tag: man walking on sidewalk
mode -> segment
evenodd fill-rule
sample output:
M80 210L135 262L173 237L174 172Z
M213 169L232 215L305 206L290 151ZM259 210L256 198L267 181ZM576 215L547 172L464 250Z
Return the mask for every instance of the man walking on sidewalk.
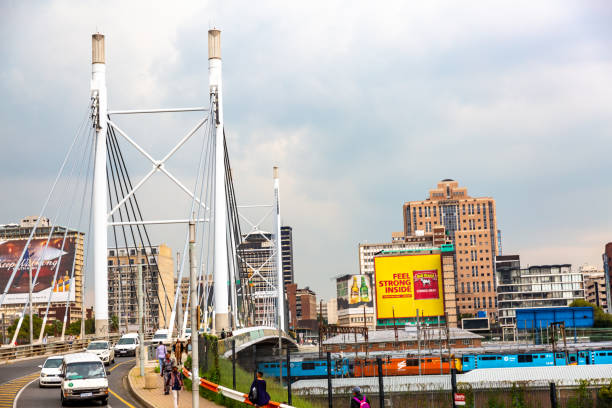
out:
M178 368L175 364L172 368L172 371L170 375L170 383L172 391L173 401L173 408L178 408L179 395L179 391L183 388L182 374L178 370Z
M160 341L158 346L156 349L156 357L158 358L160 371L160 376L164 377L163 376L163 369L162 371L164 358L166 357L166 348L164 344Z
M163 364L161 370L164 380L164 395L168 395L170 387L170 379L172 371L172 367L175 366L175 363L171 356L170 352L166 352L166 357L163 361Z

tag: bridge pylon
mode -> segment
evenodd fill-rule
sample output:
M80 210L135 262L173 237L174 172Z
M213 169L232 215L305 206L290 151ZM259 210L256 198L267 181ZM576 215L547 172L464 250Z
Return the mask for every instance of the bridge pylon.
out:
M91 96L93 104L92 118L95 129L95 146L92 213L93 227L92 233L93 247L94 296L95 330L96 336L103 336L108 335L108 293L107 289L108 283L107 250L108 246L107 237L107 204L108 200L107 191L107 171L106 166L107 146L106 142L107 130L107 98L105 52L105 40L104 35L97 33L92 35L92 67Z

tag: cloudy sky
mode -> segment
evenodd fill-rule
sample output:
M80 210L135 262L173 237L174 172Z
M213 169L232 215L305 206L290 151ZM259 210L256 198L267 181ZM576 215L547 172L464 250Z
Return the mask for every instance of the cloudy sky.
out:
M0 162L0 223L14 222L24 216L38 213L88 104L91 54L90 35L98 30L106 35L109 100L110 109L208 105L207 30L214 26L222 30L225 119L239 204L271 203L272 197L272 165L280 166L283 222L294 227L296 281L328 298L334 295L333 275L358 272L357 243L389 241L391 232L402 230L402 202L422 199L443 177L458 180L472 195L495 197L505 253L520 253L524 264L563 263L600 265L604 243L611 241L612 57L612 6L606 1L534 1L480 2L325 2L238 1L234 2L4 1L0 6L0 132L2 155ZM159 158L199 119L194 113L150 118L121 119L121 126ZM189 202L160 175L157 184L143 189L140 199L146 202L145 217L186 217ZM167 165L188 185L193 185L198 146L195 139ZM181 228L153 230L155 240L180 249L185 232ZM135 179L149 171L148 164L126 146L130 170Z

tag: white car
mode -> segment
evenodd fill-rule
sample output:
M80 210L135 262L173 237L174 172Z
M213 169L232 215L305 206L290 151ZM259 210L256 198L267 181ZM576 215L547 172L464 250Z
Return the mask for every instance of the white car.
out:
M139 338L137 333L128 333L123 335L117 343L114 348L114 354L120 356L125 356L129 355L136 356L136 350L139 345Z
M85 352L97 355L104 364L108 365L115 362L115 354L113 348L111 348L109 341L101 340L90 342Z
M172 342L172 340L167 329L160 329L155 332L155 333L152 339L152 344L157 344L160 342L165 343L163 344L170 345Z
M106 405L108 401L108 394L109 392L107 375L111 373L105 370L104 365L97 356L90 353L78 353L65 356L63 362L60 375L62 379L61 384L61 402L63 407L72 401L95 400L101 401L102 405Z
M39 387L52 386L60 386L62 378L60 377L62 362L63 364L63 356L53 356L48 358L43 365L38 366L41 370L39 378Z

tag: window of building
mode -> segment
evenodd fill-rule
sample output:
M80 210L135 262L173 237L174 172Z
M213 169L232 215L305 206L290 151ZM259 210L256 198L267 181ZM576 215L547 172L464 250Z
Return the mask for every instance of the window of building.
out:
M419 207L418 209L419 213L419 217L422 217L422 207Z
M113 261L112 260L108 260L108 265L111 266L113 265Z

